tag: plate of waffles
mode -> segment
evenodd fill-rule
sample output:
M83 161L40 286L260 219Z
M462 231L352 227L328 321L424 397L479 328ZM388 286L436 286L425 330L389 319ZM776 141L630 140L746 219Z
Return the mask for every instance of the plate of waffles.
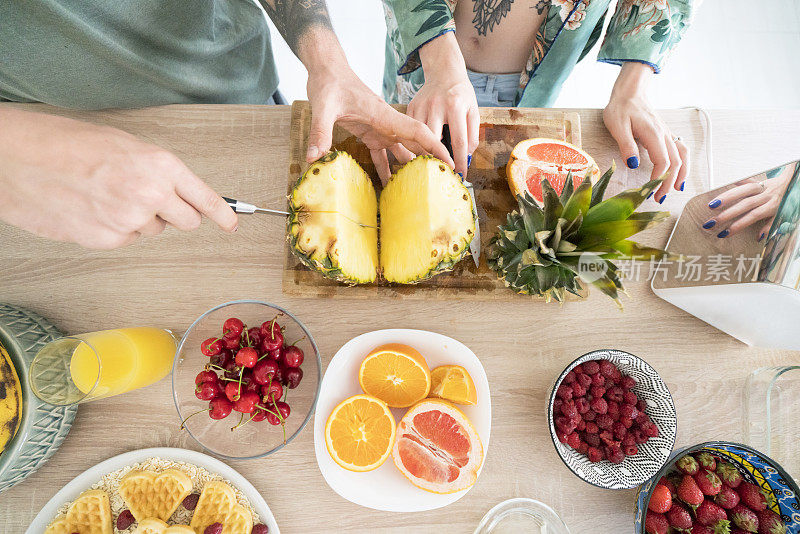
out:
M199 452L175 448L148 448L129 452L110 458L89 469L68 483L45 505L28 528L26 534L183 534L279 534L279 528L269 507L260 494L244 477L221 461Z

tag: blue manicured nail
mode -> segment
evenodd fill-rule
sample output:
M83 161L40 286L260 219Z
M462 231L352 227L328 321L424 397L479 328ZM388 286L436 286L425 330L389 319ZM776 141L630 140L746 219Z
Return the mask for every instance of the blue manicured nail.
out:
M681 190L679 191L684 191L685 184L685 180L684 182L682 182L679 189Z
M646 199L648 199L648 200L653 196L654 192L655 191L651 191L647 197Z
M663 204L667 196L666 194L662 196L658 201L659 204Z
M762 232L760 235L760 237L758 239L759 242L763 240L765 236L765 232Z
M709 208L713 209L719 207L721 204L721 200L717 199L713 199L708 205Z
M634 169L638 168L639 164L639 160L637 156L632 156L627 159L627 165L630 169Z
M470 153L467 157L467 167L469 168L471 164L472 158L472 157Z
M705 229L709 229L715 226L716 222L713 218L702 225L703 228Z
M719 238L724 238L728 236L730 232L728 231L730 230L726 229L722 231L716 236Z

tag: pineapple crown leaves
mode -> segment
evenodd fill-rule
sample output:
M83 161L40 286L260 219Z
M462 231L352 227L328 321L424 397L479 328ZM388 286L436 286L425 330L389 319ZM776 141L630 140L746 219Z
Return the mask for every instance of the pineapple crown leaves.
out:
M628 238L664 220L669 216L669 212L635 212L636 208L661 184L661 180L653 180L638 188L630 189L608 199L603 198L615 168L613 164L593 186L589 175L575 188L570 174L560 196L546 179L542 183L542 205L538 204L527 192L517 197L518 209L508 214L506 224L499 227L497 235L491 239L487 253L489 264L508 285L519 292L543 295L547 300L554 299L561 301L567 292L578 294L580 287L578 279L595 286L620 304L618 292L625 292L616 265L610 260L665 258L671 256L663 250L638 244ZM588 267L592 276L585 276L584 269Z

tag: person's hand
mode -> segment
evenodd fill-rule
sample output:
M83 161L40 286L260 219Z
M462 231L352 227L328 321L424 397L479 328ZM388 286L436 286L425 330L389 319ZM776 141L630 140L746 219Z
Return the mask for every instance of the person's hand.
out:
M54 116L8 108L0 110L0 162L0 219L38 235L52 239L77 243L87 248L110 249L130 244L140 236L152 236L161 233L167 223L181 230L195 230L201 223L201 215L206 215L226 231L235 231L238 217L219 195L195 175L174 154L117 129Z
M749 226L765 221L759 231L759 241L764 238L771 225L789 182L794 166L787 165L779 175L771 179L759 180L749 178L739 182L733 187L725 191L709 202L708 206L711 211L710 218L701 226L705 229L717 232L717 237L724 238L737 234Z
M650 179L657 179L663 176L664 181L654 194L654 199L661 204L672 187L677 191L683 191L690 164L688 147L678 138L676 139L663 121L651 107L645 96L646 83L653 74L652 68L645 64L634 62L625 62L615 84L608 104L604 110L603 116L606 127L617 142L621 153L629 168L636 169L639 164L639 152L637 141L647 150L648 155L654 166Z
M472 154L478 146L479 136L480 116L474 89L469 80L463 58L453 32L448 32L423 45L419 51L425 75L425 83L408 105L408 115L427 124L436 138L441 139L444 123L449 126L451 145L455 162L455 170L466 177L468 156Z
M382 180L387 180L390 173L386 149L392 152L399 161L407 162L417 154L430 153L453 167L453 162L444 146L425 124L395 110L365 85L350 68L333 33L321 29L316 39L307 39L301 46L299 56L309 71L307 91L312 110L312 118L307 156L307 161L311 162L322 156L331 148L333 127L336 122L358 137L370 150Z

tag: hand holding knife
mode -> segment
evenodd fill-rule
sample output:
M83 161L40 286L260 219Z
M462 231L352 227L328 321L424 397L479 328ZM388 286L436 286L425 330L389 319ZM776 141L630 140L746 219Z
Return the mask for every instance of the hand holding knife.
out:
M472 200L473 212L473 216L475 223L475 234L470 244L469 249L474 261L476 267L480 267L480 249L481 245L480 230L480 223L477 210L477 204L473 185L460 174L462 182L467 189ZM453 158L453 152L450 135L449 127L445 124L442 131L442 142L445 146ZM471 155L467 155L467 167L469 167L471 160Z

